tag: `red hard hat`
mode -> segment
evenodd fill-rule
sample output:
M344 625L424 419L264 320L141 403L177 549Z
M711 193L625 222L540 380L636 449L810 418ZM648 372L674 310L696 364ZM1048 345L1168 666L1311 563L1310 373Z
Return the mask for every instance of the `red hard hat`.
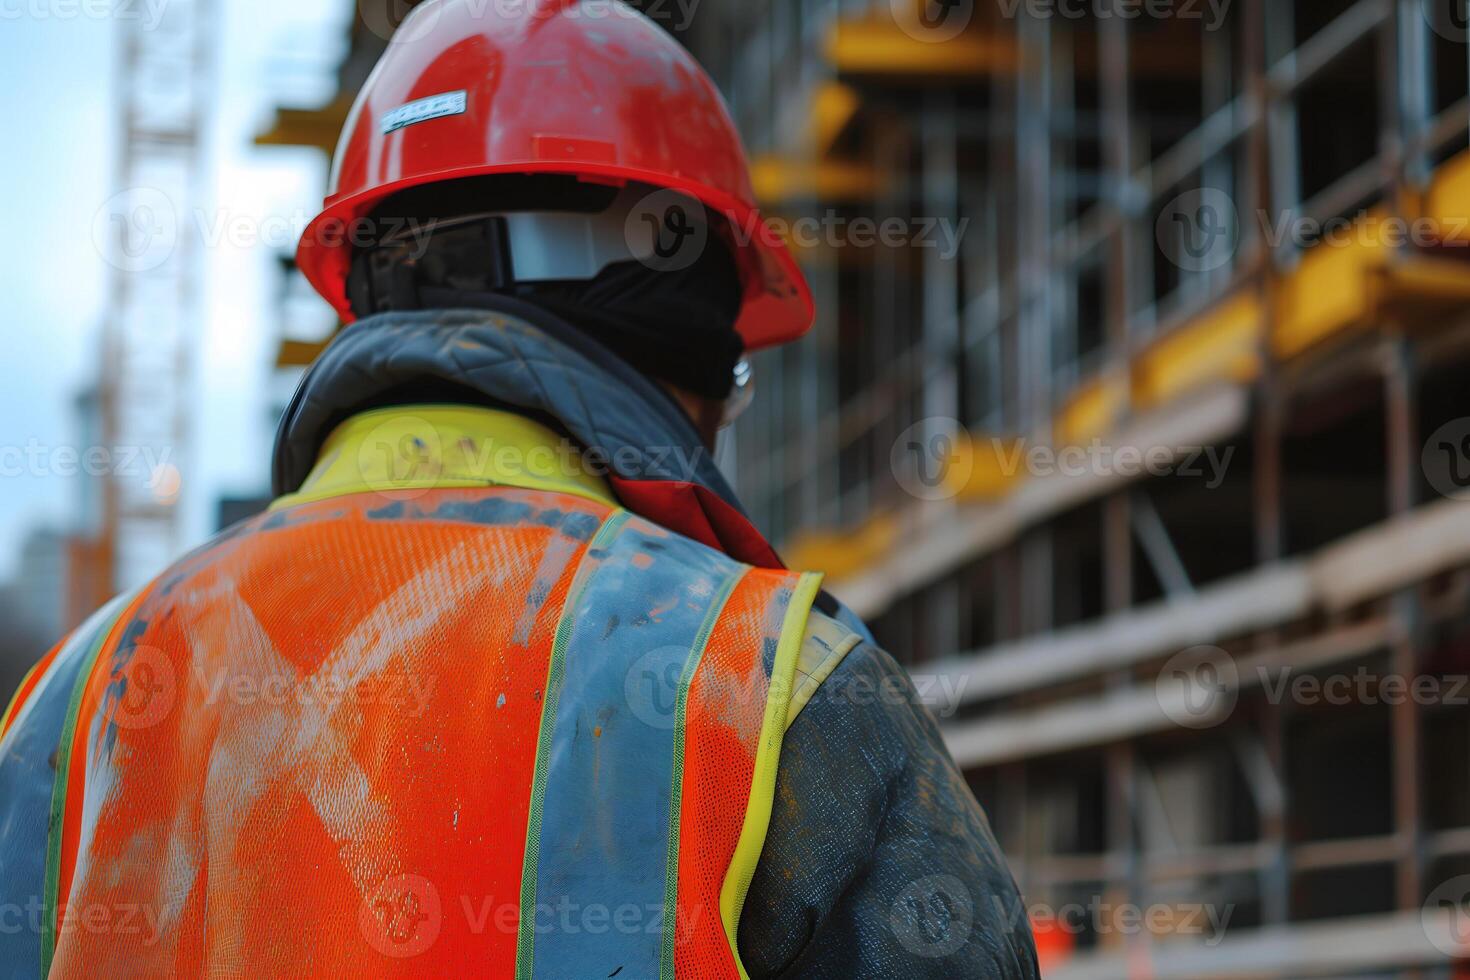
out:
M599 182L637 181L689 194L725 218L744 284L744 304L736 327L751 350L797 339L813 320L812 293L786 245L757 212L742 145L723 101L709 77L685 49L656 24L616 0L428 0L405 18L356 99L339 141L324 209L306 229L298 250L298 264L309 281L348 322L353 318L346 293L354 223L392 193L427 183L494 174L560 173Z

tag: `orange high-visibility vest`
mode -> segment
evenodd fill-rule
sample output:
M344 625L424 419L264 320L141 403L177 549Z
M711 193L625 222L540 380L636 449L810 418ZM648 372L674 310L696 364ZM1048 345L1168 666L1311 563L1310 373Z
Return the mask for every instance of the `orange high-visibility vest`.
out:
M300 504L257 518L184 560L137 595L106 611L43 661L0 728L0 817L26 803L3 795L32 738L62 726L43 840L42 972L54 976L230 976L743 977L735 940L741 908L764 841L797 657L819 577L751 568L588 496L494 486L393 495L366 492Z

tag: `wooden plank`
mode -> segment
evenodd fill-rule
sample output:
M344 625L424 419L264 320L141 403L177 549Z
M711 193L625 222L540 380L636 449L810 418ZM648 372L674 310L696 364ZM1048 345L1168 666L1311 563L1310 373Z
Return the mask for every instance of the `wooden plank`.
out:
M1311 607L1310 579L1303 565L1285 563L1262 568L1197 592L1194 599L1177 602L1161 602L1115 614L1104 619L1028 640L996 647L979 656L971 655L936 664L931 672L946 679L952 690L963 691L962 702L997 699L1126 667L1199 644L1209 643L1304 615Z
M339 100L319 109L304 109L284 107L277 109L270 129L255 138L254 143L261 146L301 146L318 148L329 155L333 153L350 108L349 100Z
M1082 956L1049 971L1048 980L1132 980L1142 974L1157 980L1220 980L1224 978L1271 978L1362 975L1377 969L1398 969L1445 964L1470 955L1470 940L1456 931L1450 910L1369 916L1238 931L1216 944L1179 938L1147 942L1142 952L1137 948Z
M1178 728L1177 719L1187 717L1193 725L1206 726L1226 721L1236 700L1228 695L1258 686L1265 677L1276 676L1275 669L1287 664L1304 670L1360 657L1383 647L1391 638L1390 626L1382 620L1373 620L1235 660L1235 679L1224 678L1230 687L1203 709L1182 703L1183 692L1149 683L1081 697L1039 708L1013 711L975 721L947 725L942 729L946 743L961 768L978 768L1114 742ZM961 702L976 697L972 687L958 687L959 679L947 678L941 670L917 675L917 682L932 691L954 692ZM931 676L940 683L927 684Z
M1357 533L1320 551L1312 560L1309 572L1315 597L1330 611L1342 610L1364 600L1377 597L1450 568L1470 562L1470 500L1443 499Z
M1306 559L1266 566L1199 590L1191 600L1156 603L1032 639L942 661L930 671L961 694L961 703L1003 698L1059 683L1120 669L1194 645L1219 642L1230 637L1286 623L1319 608L1335 613L1363 601L1389 594L1445 570L1470 564L1470 501L1441 500L1361 532Z
M827 59L838 74L914 78L978 78L1015 72L1020 62L1015 37L1008 34L988 34L970 30L948 39L936 40L905 31L890 17L872 19L842 19L834 24L823 46Z
M1338 230L1337 235L1346 237L1346 242L1322 241L1303 255L1298 267L1279 282L1271 344L1274 353L1281 358L1290 358L1318 345L1337 334L1370 324L1374 303L1370 270L1388 260L1386 213L1378 207L1354 224L1350 231Z
M310 366L328 345L329 341L308 341L284 339L278 349L275 365L276 369L284 369Z
M1132 369L1133 400L1140 409L1158 407L1203 384L1223 378L1241 383L1250 383L1259 375L1261 364L1259 346L1266 315L1255 290L1246 289L1212 307L1154 344L1137 358Z
M1014 539L1023 529L1137 480L1139 476L1093 472L1073 476L1058 472L1021 480L1018 490L993 505L950 509L930 522L923 521L924 507L917 505L899 519L902 547L860 574L830 584L834 593L865 618L880 614L893 600ZM1142 415L1108 441L1112 447L1139 449L1214 445L1237 434L1248 417L1248 392L1237 385L1221 385L1204 389L1165 410Z

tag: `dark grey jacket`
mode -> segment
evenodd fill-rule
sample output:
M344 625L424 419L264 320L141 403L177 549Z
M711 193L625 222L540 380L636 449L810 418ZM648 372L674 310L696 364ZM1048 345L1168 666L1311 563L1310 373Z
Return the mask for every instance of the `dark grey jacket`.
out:
M1023 905L984 815L942 743L937 726L892 658L865 639L843 660L787 731L781 756L775 806L765 848L741 918L738 942L752 978L1032 978L1038 973ZM281 424L273 476L277 495L295 491L305 479L325 438L337 423L363 408L399 400L450 397L510 407L554 424L609 463L624 485L645 481L691 482L712 491L731 511L711 524L727 528L744 520L734 494L705 452L689 420L666 394L588 337L539 311L507 299L503 310L380 315L347 329L309 372ZM752 560L749 539L741 533L721 542L737 559ZM867 631L828 597L825 613ZM649 519L668 525L667 515L644 513Z

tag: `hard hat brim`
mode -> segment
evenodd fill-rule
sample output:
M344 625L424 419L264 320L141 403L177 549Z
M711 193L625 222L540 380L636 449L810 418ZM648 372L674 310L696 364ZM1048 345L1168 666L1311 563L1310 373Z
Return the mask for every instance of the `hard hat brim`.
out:
M328 200L322 212L305 229L297 251L297 263L304 276L332 306L345 324L355 320L344 288L352 259L351 229L383 200L398 192L426 184L496 174L558 174L587 179L635 181L688 194L725 219L727 239L740 264L745 299L735 327L751 352L793 341L808 333L816 314L810 288L788 245L755 207L714 188L666 174L611 164L585 162L564 163L536 160L443 170L420 174Z

